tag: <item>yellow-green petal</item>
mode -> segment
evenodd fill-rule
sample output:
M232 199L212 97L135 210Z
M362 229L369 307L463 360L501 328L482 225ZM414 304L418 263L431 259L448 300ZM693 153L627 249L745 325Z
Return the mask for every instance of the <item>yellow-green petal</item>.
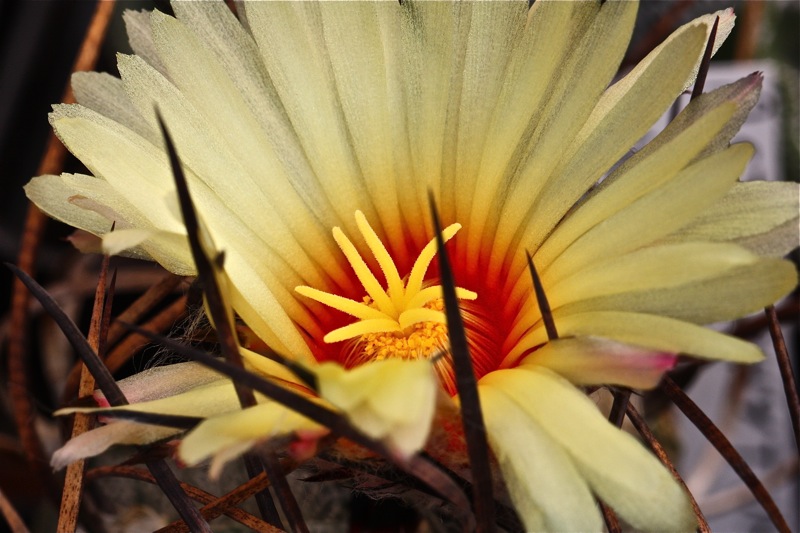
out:
M648 290L624 292L589 299L564 306L562 312L567 313L583 312L591 310L614 310L640 312L676 318L700 324L708 324L730 320L761 310L791 291L797 284L797 272L793 262L777 259L762 259L751 263L737 266L716 274L704 280L696 280L676 287L655 287Z
M725 242L733 242L745 247L760 255L782 257L800 245L800 184L787 182L781 183L757 181L736 184L726 195L687 225L665 239L668 242L704 241Z
M735 245L702 242L678 244L648 247L592 264L585 269L561 279L555 278L547 290L548 300L553 308L589 299L620 294L674 288L693 283L720 277L739 267L753 265L761 259L745 249Z

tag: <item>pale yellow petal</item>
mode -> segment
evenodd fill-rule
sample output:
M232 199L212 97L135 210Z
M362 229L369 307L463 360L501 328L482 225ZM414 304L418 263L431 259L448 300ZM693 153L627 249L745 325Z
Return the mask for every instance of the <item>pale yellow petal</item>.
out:
M134 52L161 73L167 72L157 54L153 40L150 23L151 11L141 11L125 10L123 16L129 43Z
M553 308L582 300L618 294L671 288L723 276L734 268L755 264L760 258L737 245L697 242L649 247L592 264L587 268L565 278L554 277L553 282L547 289L548 300ZM692 297L692 305L700 298Z
M495 386L490 380L482 379L479 388L480 399L490 445L498 461L513 503L527 531L600 531L602 527L601 516L587 484L562 446L543 430L537 421L527 413L525 409L509 397L502 386Z
M285 366L267 357L247 349L239 347L239 350L246 367L249 371L254 371L264 376L302 386L307 386L300 381L298 377Z
M721 104L725 102L733 102L736 106L736 112L729 122L708 145L699 157L704 157L710 154L728 147L732 139L739 131L751 111L755 106L760 97L763 79L763 74L758 71L737 81L701 95L690 103L680 115L685 115L684 120L693 120L695 114L703 112L704 108ZM668 129L673 125L671 124L666 128ZM676 126L680 127L680 121Z
M792 264L781 260L763 259L736 245L699 242L689 242L646 248L592 265L548 286L548 299L552 307L564 315L589 311L632 311L667 316L702 324L732 319L758 310L782 297L796 286L797 274ZM532 295L520 315L528 317L518 323L517 329L540 320L538 306Z
M249 261L269 263L273 269L281 269L281 263L289 266L298 278L301 272L307 281L316 285L328 284L330 278L320 272L320 268L313 262L287 227L281 212L275 210L275 203L289 204L285 196L276 202L260 191L257 179L243 167L243 156L234 152L232 142L223 136L224 124L218 125L220 113L213 121L203 116L179 89L139 58L132 56L119 56L118 65L127 93L152 127L157 129L155 113L157 107L168 128L184 168L213 191L216 201L223 206L241 229L250 231L250 244L239 251L250 252L254 257ZM326 247L331 252L331 243L319 243L318 257L325 258ZM275 165L261 167L261 173L276 174ZM206 215L206 223L213 232L217 222ZM309 243L315 233L313 225L307 225ZM258 213L260 216L246 216L245 213ZM227 243L220 240L219 245L228 248ZM328 254L328 263L333 264Z
M434 383L431 362L420 360L406 361L398 359L388 359L381 361L376 361L349 370L335 363L326 362L319 365L315 370L319 380L321 396L336 406L346 411L352 409L359 403L368 403L375 412L401 422L408 423L420 419L420 412L427 412L437 389L430 384Z
M560 75L556 84L550 88L551 92L533 135L536 141L529 156L521 165L518 174L506 189L505 203L492 207L502 213L496 228L487 228L483 234L495 235L491 255L490 270L496 270L506 257L510 248L521 237L519 231L528 227L523 223L529 218L532 208L541 198L540 193L548 180L559 177L554 172L567 152L573 152L580 146L572 142L584 126L602 93L611 81L629 41L637 10L637 4L625 1L615 2L608 1L601 4L589 3L596 11L583 35L576 36L569 49L570 53L559 67ZM566 192L556 205L542 205L551 212L566 209L561 200L567 197ZM552 227L548 221L537 221L535 231L548 232ZM528 238L526 245L535 242Z
M187 243L176 236L186 232L175 208L173 177L163 151L125 128L81 106L57 106L52 118L56 130L64 141L97 175L101 176L145 218L145 222L135 224L140 228L149 226L167 233L158 232L152 240L141 245L147 253L167 268L182 274L192 273ZM274 328L283 325L281 340L273 345L282 351L300 353L309 349L285 312L289 311L300 325L312 327L307 312L297 301L287 285L293 287L300 281L280 259L265 253L260 256L254 244L261 240L242 226L238 214L225 207L217 196L187 171L193 199L215 242L226 254L226 268L237 283L233 306L244 315L253 306L236 298L244 293L255 302L263 316L269 316ZM263 328L263 320L253 320L251 325L265 340L276 336Z
M348 370L335 363L324 363L315 369L318 380L320 396L342 410L355 427L370 437L386 441L391 449L402 457L407 457L421 449L427 441L436 404L436 396L439 385L431 364L425 360L404 361L397 358L373 362Z
M611 425L587 396L564 379L543 368L527 367L523 369L497 371L486 376L480 381L485 385L500 388L557 443L568 453L581 476L588 482L592 490L627 522L638 529L654 531L689 531L695 529L696 523L687 494L661 463L630 435Z
M676 356L670 353L633 346L597 337L579 337L550 341L522 360L519 366L526 367L540 366L555 372L576 385L619 385L637 389L650 389L657 385L665 372L671 369L676 361Z
M458 94L451 94L456 99L457 113L452 132L457 143L449 154L452 158L448 164L449 168L442 174L442 191L452 191L453 198L442 198L441 202L455 202L454 220L469 222L477 184L487 177L481 173L481 163L484 153L493 151L501 141L491 135L490 125L504 87L511 81L507 75L513 51L523 38L527 16L527 5L514 2L475 2L470 5L469 28L463 48L463 55L461 67L462 77ZM513 142L520 141L518 136Z
M236 410L240 405L232 383L227 378L219 378L206 384L190 388L184 392L161 397L156 399L137 403L113 407L85 408L66 408L58 410L55 414L62 415L77 412L97 412L113 417L113 411L118 410L171 415L207 417Z
M225 272L230 282L230 303L238 314L260 339L277 352L308 361L311 356L308 346L293 320L295 319L310 331L317 332L319 327L315 325L306 308L299 304L291 290L287 290L283 284L284 280L276 279L276 274L260 264L253 265L230 254L226 254Z
M360 366L349 371L337 363L331 362L324 362L315 367L314 371L320 383L324 383L324 390L321 394L339 408L347 411L353 409L359 404L365 402L379 385L377 378L383 368L379 365L369 364Z
M282 164L287 183L283 183L274 173L269 183L259 184L267 194L279 187L284 191L289 183L313 212L326 238L329 227L339 224L338 220L327 218L332 210L327 199L318 186L292 126L282 107L276 91L261 59L254 39L226 6L217 2L176 2L173 8L177 16L214 55L245 101L250 111L259 122L270 143L255 154L248 154L247 161L266 157L265 150L273 154ZM302 213L294 213L295 219L286 221L301 228L309 222ZM311 248L318 251L320 243L315 240ZM302 244L312 244L307 238ZM288 206L278 205L282 210ZM244 18L243 9L239 14Z
M126 256L155 260L171 271L181 275L193 275L195 271L188 249L185 236L180 234L160 231L138 210L132 206L122 194L102 179L84 175L64 174L60 176L43 176L32 179L25 187L26 193L31 200L44 211L55 218L96 235L105 235L113 224L120 230L135 228L151 232L150 238L134 248L121 253Z
M411 172L411 190L417 198L409 203L408 220L421 220L428 215L428 192L436 198L442 198L441 174L446 151L445 144L453 140L452 130L456 122L452 118L458 105L457 99L451 96L458 94L463 71L458 67L463 54L454 54L453 50L463 50L469 27L468 23L469 3L450 4L442 2L423 2L412 1L402 4L399 42L402 46L399 61L399 78L405 98L405 105L400 114L405 119L397 124L410 132L407 139L409 145ZM421 224L417 227L413 232L417 245L422 247L429 238ZM454 214L454 206L448 201L441 204L443 220L451 221Z
M270 321L260 315L258 308L254 308L251 302L240 294L236 287L232 287L230 301L237 314L253 333L270 348L281 354L286 354L304 364L313 364L314 360L310 350L296 327L286 315L278 316L278 321L287 329L281 329L275 321ZM265 307L261 304L260 308Z
M705 37L704 41L707 42L716 19L719 18L719 22L712 49L712 57L713 57L731 33L734 27L736 17L732 8L729 7L724 9L708 14L699 17L681 27L672 34L667 40L671 40L688 28L700 26L705 28ZM692 75L686 83L685 89L687 89L692 85L701 65L701 58L698 59L694 66Z
M424 177L415 175L411 146L416 133L409 126L409 109L418 106L416 98L408 89L408 81L405 68L408 61L415 61L406 44L403 22L405 5L389 3L376 4L377 24L379 28L385 74L386 108L381 111L381 116L386 112L386 123L391 125L388 130L387 140L391 150L392 175L402 218L405 222L404 230L415 244L420 246L424 243L425 233L421 225L410 228L408 222L414 220L424 220L427 215L426 204L420 204L419 199L424 198L422 189L426 181L430 181L433 177ZM406 241L400 246L407 246Z
M317 185L329 201L336 218L349 234L355 234L357 230L351 214L361 209L370 221L380 221L366 187L357 159L350 144L346 121L337 94L336 80L329 58L319 5L306 2L250 2L242 6L266 68L318 181ZM338 8L346 11L357 9L350 3L341 3ZM383 227L375 227L379 234L383 234Z
M167 427L148 425L125 421L117 421L107 425L91 430L71 439L52 455L50 464L54 469L58 470L77 460L95 456L104 452L114 444L147 444L179 434L180 430Z
M226 447L217 452L210 460L210 464L208 468L208 475L210 479L217 480L222 472L225 465L229 462L236 459L248 451L255 443L247 441L242 441Z
M628 343L675 353L683 353L699 357L745 363L757 362L763 359L762 351L753 344L706 328L675 319L646 314L609 311L582 313L557 318L558 329L564 335L598 335Z
M693 78L691 70L695 67L702 53L708 31L707 27L697 22L683 27L652 53L625 78L610 88L602 97L592 116L571 145L575 148L561 160L561 164L554 173L566 178L551 182L531 206L528 215L535 222L521 225L523 232L519 239L527 247L536 248L552 228L585 192L643 133L681 91L682 80ZM516 256L512 272L514 277L525 274L524 255ZM497 264L503 252L496 244L493 251L493 264ZM658 103L654 105L653 94L658 97ZM633 121L624 117L637 117ZM636 129L643 124L644 130Z
M199 363L193 362L186 362L168 365L156 366L141 371L117 382L127 400L131 403L138 403L162 398L182 393L224 378L221 375Z
M92 176L64 174L60 176L50 175L35 177L24 187L27 197L41 209L54 218L75 227L100 235L108 231L114 221L122 229L130 227L131 222L144 222L144 217L134 210L130 204L105 181ZM85 199L103 208L95 210L84 207L80 202Z
M399 202L393 138L392 110L389 101L386 59L380 20L397 14L399 6L388 2L349 2L345 4L322 2L319 6L319 17L326 50L343 120L349 134L349 141L363 177L363 184L373 204L382 207L376 211L378 218L370 218L374 223L379 220L385 235L398 235L404 230ZM396 254L404 251L405 241L387 243Z
M723 104L703 115L693 123L685 124L686 119L678 118L655 139L640 151L625 162L606 179L596 192L558 226L536 253L537 264L548 265L567 247L585 232L605 220L645 194L665 183L683 169L724 126L734 113L734 106ZM681 125L685 127L676 133L674 129ZM678 117L684 117L685 112Z
M384 361L370 363L380 365L380 370L373 379L378 381L377 393L368 396L369 407L380 415L396 424L409 424L418 425L426 436L432 419L438 387L438 383L430 361L389 359Z
M121 387L129 401L140 401L116 409L149 413L191 416L212 416L223 412L234 411L238 408L239 402L232 385L229 381L195 363L185 363L150 369L120 382ZM53 467L60 468L75 460L100 454L114 444L145 444L181 433L180 429L119 420L85 433L70 441L52 457ZM77 412L97 412L112 416L115 408L73 408L56 411L56 416ZM98 399L104 403L101 394Z
M233 459L235 455L243 453L252 446L259 442L273 437L282 436L298 430L321 430L320 426L299 414L275 402L268 402L231 413L211 418L200 424L183 439L177 453L182 461L191 467L210 457L221 454L228 460ZM236 453L227 453L232 450Z
M55 128L62 138L93 172L103 177L158 229L180 234L185 232L182 222L176 218L170 199L174 202L173 177L163 152L132 132L88 110L75 106L59 106L53 119ZM227 206L207 187L200 183L192 173L187 171L194 203L217 246L226 253L226 269L235 286L232 304L243 315L255 305L263 317L268 317L276 330L281 332L281 340L275 348L285 352L301 353L308 348L289 318L287 312L300 324L312 326L306 310L297 301L291 289L302 282L281 258L265 253L259 256L256 245L261 239L242 226L238 213L231 207ZM185 244L171 251L168 246L148 251L168 269L174 264L173 258L183 262L188 250ZM248 324L264 338L274 338L275 334L263 330L263 319ZM248 296L246 305L236 297L243 294Z
M141 65L134 71L124 74L131 67L120 68L131 96L136 99L143 115L152 120L153 100L157 102L174 138L183 162L236 213L260 213L254 217L241 217L241 225L250 227L272 253L276 253L297 272L302 272L308 282L318 286L328 282L328 275L338 275L339 282L345 278L333 259L335 250L329 238L329 227L322 225L316 213L325 213L326 204L309 204L301 198L286 172L286 167L297 167L298 163L280 159L273 146L297 142L293 139L275 139L276 132L267 133L251 111L244 95L216 55L182 23L171 17L156 12L152 18L153 35L156 46L175 86Z
M156 228L177 233L185 232L181 221L175 218L170 208L160 201L172 187L172 179L167 166L166 157L163 152L130 130L88 109L75 105L60 105L55 107L50 119L56 133L62 141L95 175L104 179Z
M159 141L159 134L144 120L126 94L122 81L118 78L105 73L89 72L75 72L71 78L71 86L78 103L103 115L125 126L144 138L155 144Z
M574 42L586 29L596 14L597 6L589 2L536 1L531 8L520 36L514 44L504 75L502 89L486 132L487 144L482 152L479 177L474 184L474 195L458 195L458 202L471 202L469 217L462 220L468 228L469 235L470 257L474 257L485 225L496 227L498 215L497 206L504 184L511 179L521 163L536 146L542 132L537 130L548 99L556 91L560 70L571 51Z
M169 271L181 276L192 276L196 275L196 269L188 247L188 242L187 237L183 234L160 231L153 233L150 239L142 244L142 248L150 258L158 263Z
M705 43L703 27L691 27L675 38L664 43L621 80L610 87L602 96L587 121L571 143L575 148L567 153L552 174L560 178L549 181L534 205L522 241L527 246L537 246L569 209L595 182L639 140L668 108L681 92L694 64L701 57Z
M622 254L648 244L684 226L700 212L710 206L731 188L753 154L753 147L748 144L738 144L690 166L666 183L630 204L617 213L585 233L571 244L551 265L545 265L541 274L543 282L547 284L553 275L565 276L611 256Z

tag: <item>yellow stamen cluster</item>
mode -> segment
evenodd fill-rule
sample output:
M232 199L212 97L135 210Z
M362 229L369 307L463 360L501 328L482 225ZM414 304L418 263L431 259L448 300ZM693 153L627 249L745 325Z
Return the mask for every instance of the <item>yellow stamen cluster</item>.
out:
M362 336L352 350L351 356L347 358L346 363L353 364L374 360L381 360L389 358L411 359L432 358L447 348L447 326L441 322L427 321L416 323L410 326L405 333L391 332L370 333ZM444 305L441 298L426 304L426 308L443 312Z
M386 278L386 290L378 281L352 243L337 226L332 234L368 295L360 302L305 286L296 287L298 293L359 319L353 323L330 332L323 338L327 344L358 338L354 348L359 354L354 354L359 361L392 358L408 359L433 356L446 347L447 336L441 285L423 287L424 277L437 250L434 238L421 251L405 281L401 278L394 261L362 212L357 211L355 216L358 227L366 243ZM453 223L441 232L445 242L454 236L462 226ZM457 287L457 297L471 301L477 297L476 293Z

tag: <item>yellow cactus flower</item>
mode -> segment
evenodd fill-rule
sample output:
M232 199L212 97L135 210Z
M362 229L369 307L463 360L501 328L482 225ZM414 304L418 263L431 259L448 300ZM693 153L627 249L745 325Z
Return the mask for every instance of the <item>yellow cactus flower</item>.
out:
M794 266L780 258L797 245L797 184L737 182L753 151L749 145L729 143L759 95L759 74L694 99L660 135L626 160L629 150L695 78L715 17L720 18L715 50L733 28L731 10L702 17L678 29L631 71L614 81L634 24L638 4L629 1L443 2L241 2L237 19L222 2L173 2L176 18L158 12L126 14L136 56L119 55L120 79L105 74L77 73L72 80L79 105L56 105L50 119L56 133L93 174L35 177L26 188L27 196L52 216L102 237L106 250L151 259L176 273L195 273L155 112L159 109L175 141L196 207L215 246L225 252L224 272L232 307L254 334L242 351L249 369L283 382L296 382L285 369L257 354L260 343L307 366L321 379L320 399L348 416L355 426L406 456L425 446L436 401L436 384L457 402L428 204L431 193L442 217L491 448L526 530L601 530L595 495L610 505L630 524L642 530L691 530L695 525L686 494L637 440L609 424L578 386L611 384L643 389L653 387L680 355L747 363L763 358L757 346L702 327L753 312L791 291L798 281ZM240 411L230 383L188 362L140 374L121 384L144 409L209 417L185 437L179 453L190 464L215 456L218 465L263 439L295 430L325 430L271 402ZM130 422L115 422L72 440L55 456L56 465L100 452L112 443L154 440L171 430L152 431L136 440ZM540 275L559 337L548 334L528 270L527 252Z

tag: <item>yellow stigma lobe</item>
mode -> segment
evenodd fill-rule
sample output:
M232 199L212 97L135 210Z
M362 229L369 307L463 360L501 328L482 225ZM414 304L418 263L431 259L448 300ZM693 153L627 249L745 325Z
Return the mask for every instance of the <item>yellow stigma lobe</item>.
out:
M333 235L366 292L363 303L306 286L296 287L297 293L357 318L356 322L329 332L323 339L327 344L354 339L358 340L352 354L358 362L395 357L405 359L432 357L446 348L447 338L441 285L424 287L424 277L437 251L435 239L431 240L419 254L405 282L401 277L394 261L362 212L357 211L355 215L357 225L367 245L381 269L386 282L386 288L379 282L353 244L339 227L333 228ZM452 238L462 227L454 223L441 232L445 242ZM460 299L471 300L477 298L477 293L458 287L455 292Z

